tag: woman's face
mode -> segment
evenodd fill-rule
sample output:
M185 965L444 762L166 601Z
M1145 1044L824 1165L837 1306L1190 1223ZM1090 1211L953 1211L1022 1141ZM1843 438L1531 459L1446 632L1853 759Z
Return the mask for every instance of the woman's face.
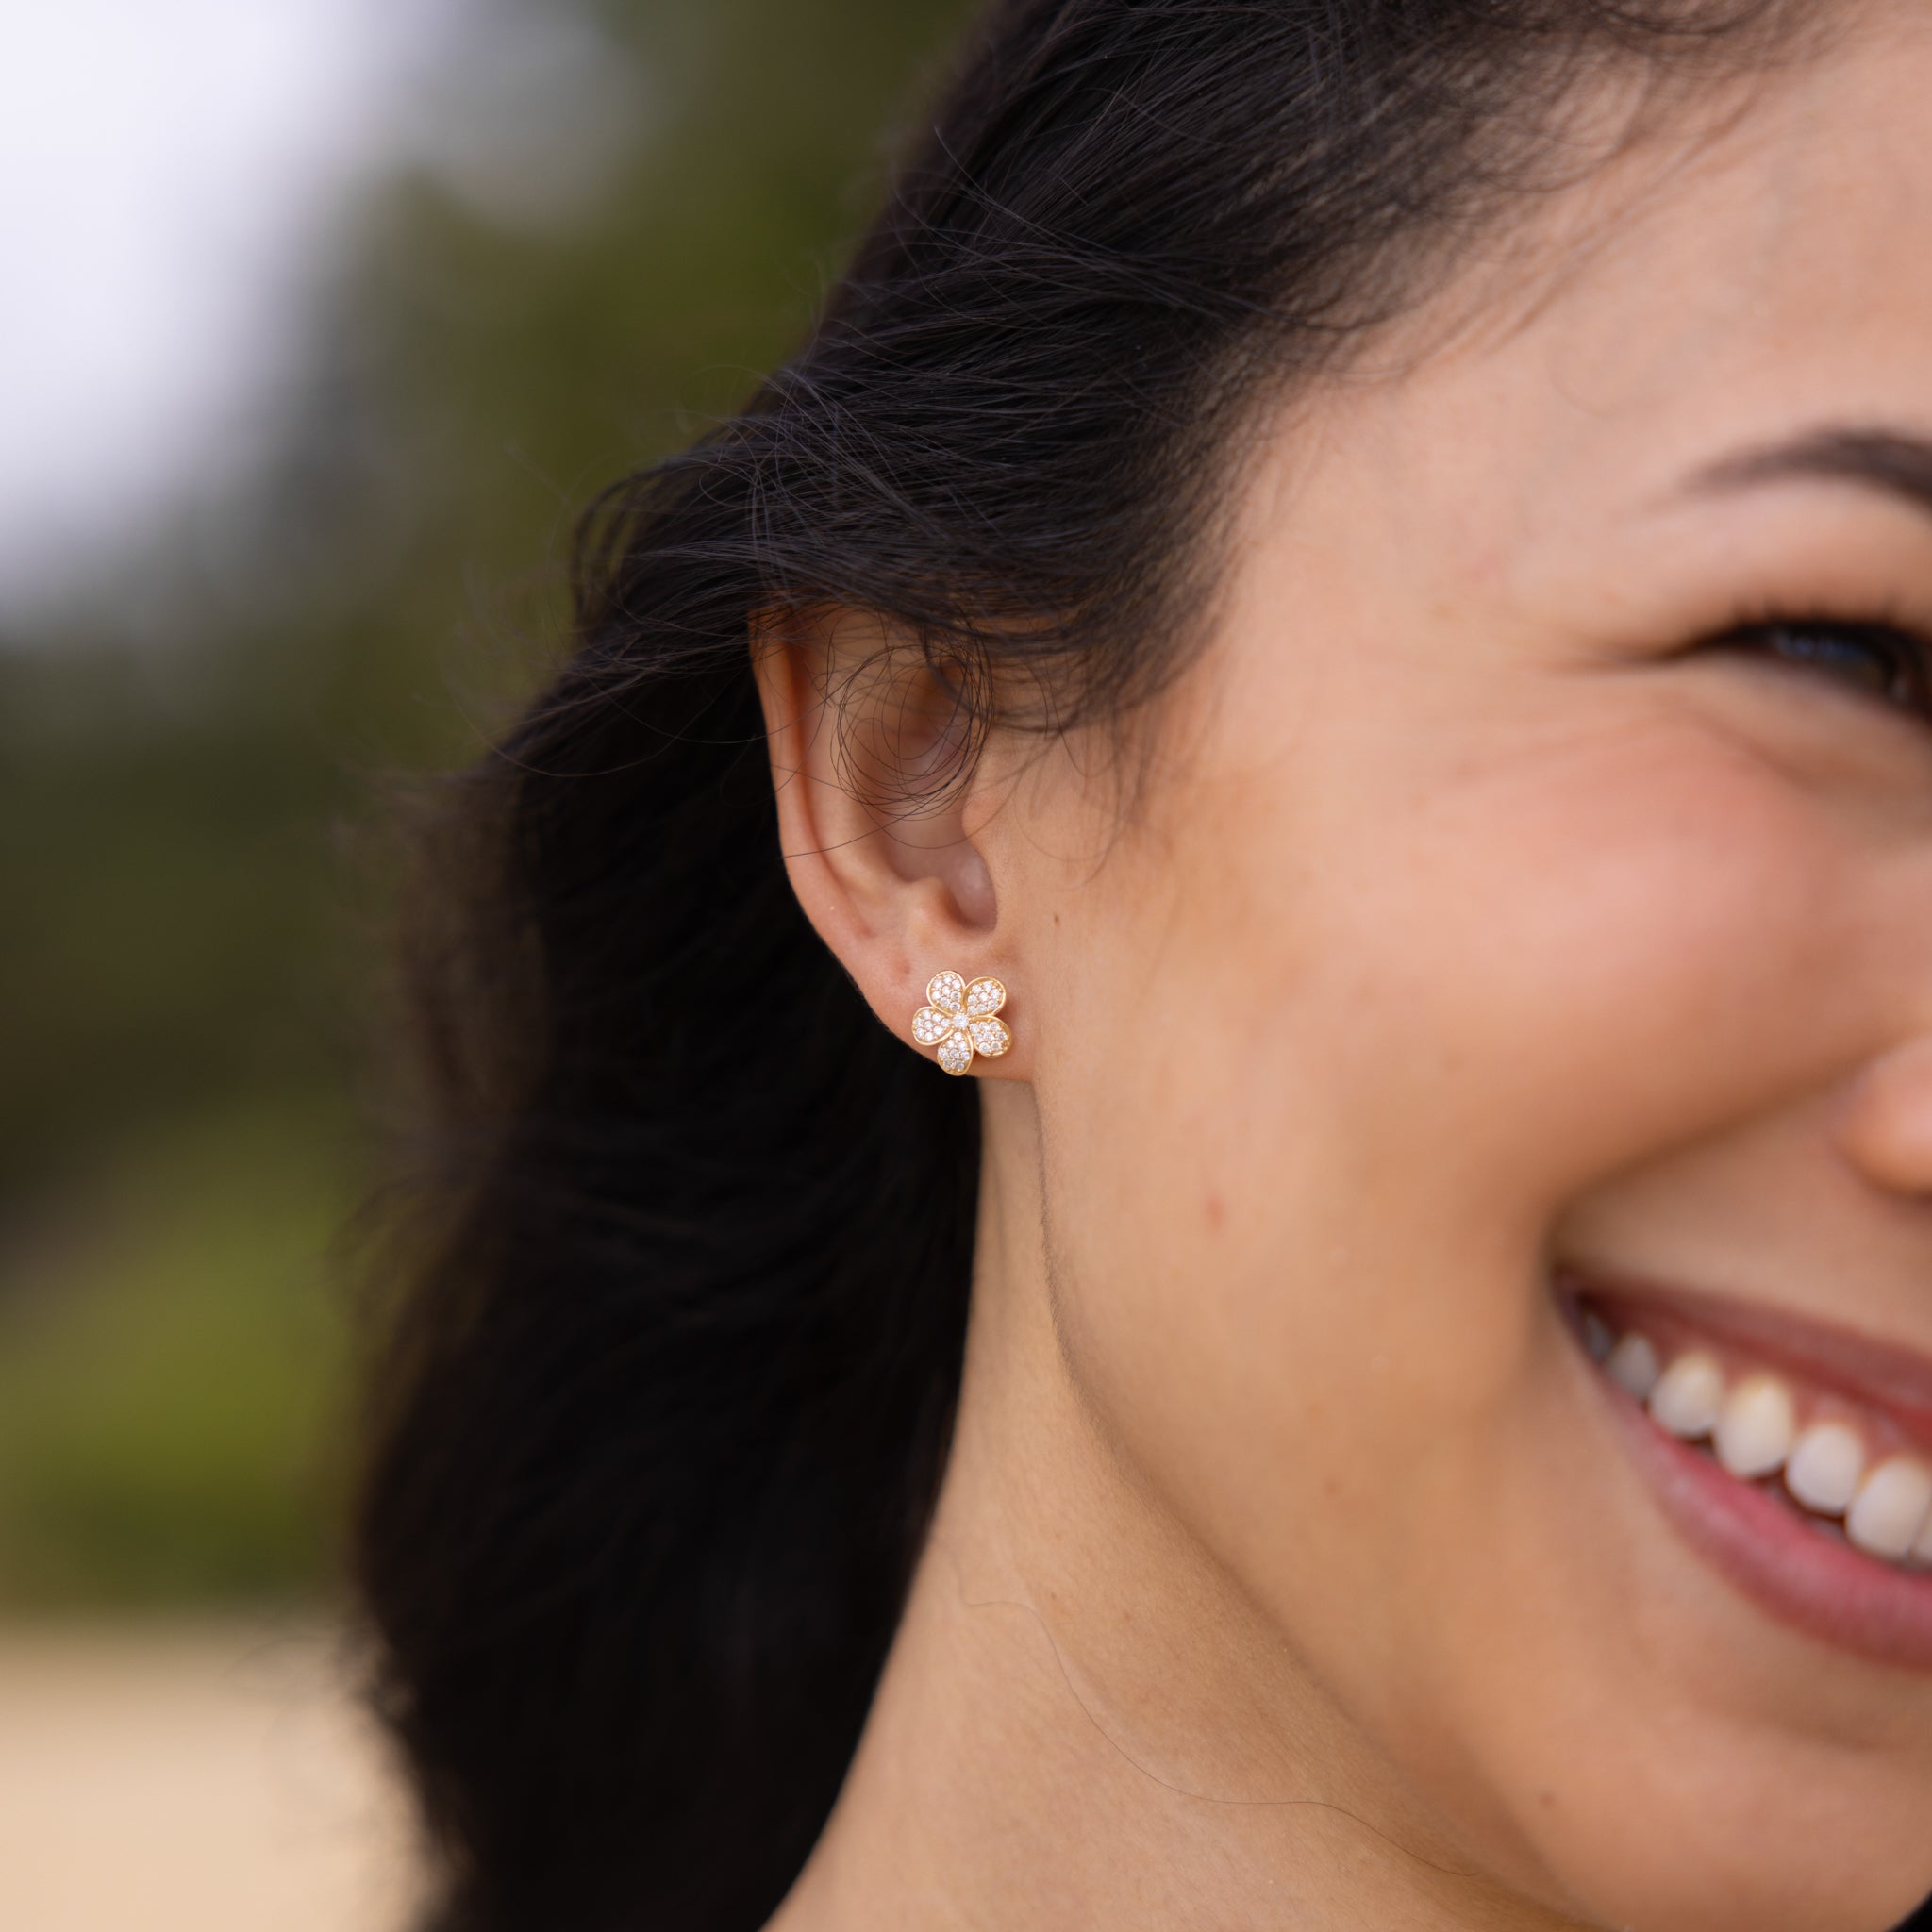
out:
M1932 1455L1932 714L1906 632L1932 630L1932 42L1921 24L1776 84L1727 132L1664 167L1655 147L1570 197L1533 303L1391 374L1363 373L1294 409L1250 482L1213 642L1169 698L1148 790L1116 835L1066 764L1037 767L1016 793L993 871L1026 936L1024 985L1061 1338L1073 1377L1135 1474L1228 1573L1414 1805L1487 1871L1592 1923L1674 1928L1881 1927L1932 1887L1932 1569L1861 1552L1836 1524L1832 1486L1893 1464L1859 1540L1894 1543ZM1620 1335L1642 1335L1671 1375L1664 1409L1694 1436L1706 1402L1727 1403L1727 1457L1668 1434L1591 1355ZM1767 1460L1804 1442L1817 1511L1803 1513ZM1634 1343L1617 1360L1633 1387L1649 1379Z

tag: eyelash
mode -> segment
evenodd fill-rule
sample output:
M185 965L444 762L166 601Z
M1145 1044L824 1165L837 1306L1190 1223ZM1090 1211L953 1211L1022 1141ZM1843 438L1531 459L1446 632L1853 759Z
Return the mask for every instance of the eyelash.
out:
M1892 616L1856 619L1822 612L1758 610L1742 617L1710 641L1711 648L1767 655L1797 671L1807 671L1850 685L1871 699L1932 722L1932 641Z

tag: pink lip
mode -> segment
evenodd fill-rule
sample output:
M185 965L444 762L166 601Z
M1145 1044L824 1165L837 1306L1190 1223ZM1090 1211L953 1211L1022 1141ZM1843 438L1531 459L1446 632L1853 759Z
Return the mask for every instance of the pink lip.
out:
M1734 1479L1706 1452L1667 1435L1626 1391L1598 1372L1593 1374L1640 1468L1678 1532L1736 1588L1784 1625L1879 1663L1932 1673L1932 1573L1910 1574L1866 1555L1806 1517L1774 1488ZM1599 1305L1631 1307L1649 1298L1721 1340L1731 1340L1817 1382L1828 1381L1864 1402L1876 1402L1872 1365L1882 1364L1887 1406L1907 1424L1932 1416L1932 1406L1913 1403L1917 1415L1901 1414L1900 1393L1921 1374L1932 1378L1932 1365L1841 1334L1835 1337L1829 1364L1791 1339L1809 1325L1751 1311L1724 1310L1723 1325L1704 1319L1710 1303L1674 1295L1651 1297L1605 1292ZM1599 1300L1594 1288L1571 1282L1592 1301Z

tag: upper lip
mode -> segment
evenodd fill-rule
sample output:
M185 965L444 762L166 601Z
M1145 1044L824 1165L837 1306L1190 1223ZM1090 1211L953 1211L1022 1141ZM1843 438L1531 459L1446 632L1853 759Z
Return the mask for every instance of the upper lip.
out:
M1932 1445L1932 1356L1837 1325L1728 1296L1681 1289L1580 1267L1560 1269L1557 1282L1566 1294L1599 1307L1612 1321L1621 1314L1630 1326L1641 1326L1641 1310L1649 1305L1773 1369L1782 1369L1814 1386L1830 1389L1865 1407L1881 1409L1919 1441Z

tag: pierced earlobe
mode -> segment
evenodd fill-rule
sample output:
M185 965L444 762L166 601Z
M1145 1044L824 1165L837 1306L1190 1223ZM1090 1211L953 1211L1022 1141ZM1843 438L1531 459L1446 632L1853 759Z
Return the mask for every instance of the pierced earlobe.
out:
M1011 1044L1011 1035L1006 1024L995 1016L1006 1004L1007 989L999 979L985 976L968 982L958 974L949 970L936 974L926 988L927 1004L917 1010L911 1024L912 1038L922 1045L936 1048L939 1064L950 1074L962 1075L969 1071L976 1055L990 1058L1006 1054Z

